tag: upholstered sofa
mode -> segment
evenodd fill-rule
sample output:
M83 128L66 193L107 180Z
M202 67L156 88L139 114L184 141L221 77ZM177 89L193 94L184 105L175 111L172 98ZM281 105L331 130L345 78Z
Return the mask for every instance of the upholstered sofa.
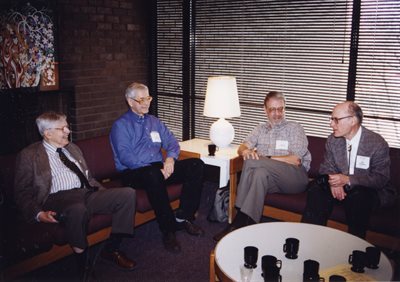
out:
M66 242L63 227L57 224L48 224L42 223L28 224L22 221L13 201L13 185L16 154L0 156L0 207L1 211L0 220L0 254L3 278L7 279L15 277L55 261L72 253L71 249ZM108 135L74 142L81 148L93 176L108 188L121 186L119 175L115 168ZM111 215L96 215L89 221L88 239L90 246L107 239L111 230ZM135 218L135 227L156 218L144 190L137 190L137 210ZM179 204L179 198L182 184L168 186L168 193L173 209L177 208ZM196 153L181 152L180 158L199 157Z
M371 219L369 228L366 239L373 244L393 250L400 250L400 201L397 197L396 205L390 208L381 209L374 213ZM263 215L272 218L283 221L300 222L303 211L306 203L307 192L296 194L270 194L266 196L264 206ZM312 157L311 168L309 172L310 180L318 175L319 166L323 159L326 139L317 137L308 137L309 147ZM400 149L396 149L390 148L391 166L391 180L400 195ZM344 208L341 206L336 206L328 222L328 226L346 231L347 227L345 219ZM235 215L234 202L236 195L236 185L233 183L230 188L230 219ZM242 157L237 157L233 162L231 173L240 173L243 163Z

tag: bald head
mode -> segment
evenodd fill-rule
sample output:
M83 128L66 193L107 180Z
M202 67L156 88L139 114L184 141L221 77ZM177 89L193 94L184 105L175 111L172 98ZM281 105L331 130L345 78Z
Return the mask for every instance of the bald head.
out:
M363 113L361 107L356 103L352 101L348 101L341 103L337 104L336 108L334 109L339 108L345 112L349 115L354 116L357 120L359 125L361 125L363 120Z
M332 112L331 121L330 125L333 130L334 137L343 137L350 140L354 137L361 125L363 117L362 109L355 103L351 101L345 101L347 102L340 103L335 106Z

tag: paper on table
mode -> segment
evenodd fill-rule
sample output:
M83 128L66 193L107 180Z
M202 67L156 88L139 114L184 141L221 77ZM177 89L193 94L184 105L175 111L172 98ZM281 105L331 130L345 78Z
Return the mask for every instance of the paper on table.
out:
M319 275L325 279L325 281L329 281L329 277L332 275L338 275L342 276L346 278L346 281L376 281L376 280L369 276L363 273L357 273L352 271L351 269L351 265L347 264L340 264L342 265L337 265L333 267L326 269L321 270Z

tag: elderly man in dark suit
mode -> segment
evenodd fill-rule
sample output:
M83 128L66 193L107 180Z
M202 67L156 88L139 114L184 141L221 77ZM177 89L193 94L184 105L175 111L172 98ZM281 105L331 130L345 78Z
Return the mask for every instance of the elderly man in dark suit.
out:
M390 206L395 199L396 191L390 182L390 160L388 143L378 134L373 132L362 126L363 114L361 108L354 102L348 101L338 104L333 111L329 123L334 132L327 138L324 160L319 169L320 176L311 186L308 192L307 204L302 218L302 222L326 225L334 205L340 202L344 204L349 233L365 239L371 213L378 207Z
M105 189L90 175L87 165L79 148L75 145L69 142L68 138L70 131L65 115L53 112L46 112L39 116L36 121L40 133L43 137L43 141L32 144L20 152L17 159L15 182L15 200L26 221L31 223L40 222L54 224L61 223L65 226L67 240L74 252L77 259L80 275L84 275L87 264L87 254L86 249L88 245L86 235L87 225L91 215L98 213L103 214L112 214L112 233L101 256L111 261L121 268L129 270L133 269L136 263L128 258L119 249L120 242L126 234L132 234L135 209L136 194L134 189L121 188Z

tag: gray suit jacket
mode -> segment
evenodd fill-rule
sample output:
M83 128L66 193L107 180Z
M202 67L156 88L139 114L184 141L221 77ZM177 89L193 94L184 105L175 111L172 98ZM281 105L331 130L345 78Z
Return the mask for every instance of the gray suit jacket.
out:
M395 201L396 190L390 182L390 163L389 148L387 142L378 134L362 126L362 132L358 149L357 156L363 156L371 158L368 169L363 169L355 167L354 174L350 176L350 181L351 185L359 185L373 188L377 191L380 201L381 206L390 206ZM319 173L324 174L334 174L339 173L348 175L348 168L346 144L345 138L336 138L331 133L326 143L324 160L320 167Z
M43 205L49 196L52 182L51 175L51 170L48 157L42 142L37 142L22 150L18 155L16 162L16 172L14 184L14 197L17 205L26 221L33 223L37 214L41 211ZM65 147L80 164L84 171L88 170L87 165L83 157L83 155L79 147L71 143ZM103 188L89 173L89 182L91 185Z

